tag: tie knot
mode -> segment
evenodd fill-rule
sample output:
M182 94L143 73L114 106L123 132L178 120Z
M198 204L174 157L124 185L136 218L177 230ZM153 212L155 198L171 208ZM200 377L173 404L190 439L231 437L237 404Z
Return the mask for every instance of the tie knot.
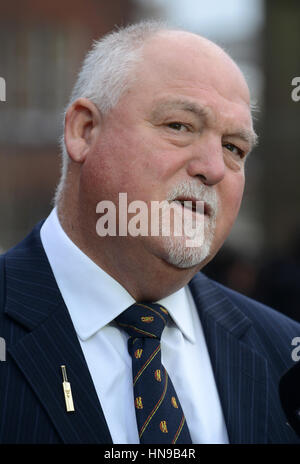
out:
M120 325L128 334L130 336L137 338L153 338L160 339L163 330L168 321L168 311L161 305L153 303L135 303L128 308L115 319L118 325Z

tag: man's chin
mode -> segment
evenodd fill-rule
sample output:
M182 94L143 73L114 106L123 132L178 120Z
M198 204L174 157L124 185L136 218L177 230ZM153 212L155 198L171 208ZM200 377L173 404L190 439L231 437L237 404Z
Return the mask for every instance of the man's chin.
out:
M209 261L210 248L210 244L208 241L204 241L204 243L198 246L187 246L186 243L187 240L186 237L160 237L161 258L166 262L171 265L177 268L182 269L189 269L197 267L199 269L205 265Z

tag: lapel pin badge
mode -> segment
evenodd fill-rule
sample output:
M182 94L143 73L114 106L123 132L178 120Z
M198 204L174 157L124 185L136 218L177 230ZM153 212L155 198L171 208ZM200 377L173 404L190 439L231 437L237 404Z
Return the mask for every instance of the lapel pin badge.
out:
M66 372L66 367L67 366L63 365L61 367L62 370L63 380L62 386L63 384L63 389L65 400L66 408L67 412L70 412L75 411L73 401L71 389L71 386L68 380Z

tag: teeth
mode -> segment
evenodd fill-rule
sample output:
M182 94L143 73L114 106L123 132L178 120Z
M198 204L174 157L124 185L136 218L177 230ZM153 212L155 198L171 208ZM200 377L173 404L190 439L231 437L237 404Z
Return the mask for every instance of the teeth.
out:
M195 213L197 212L197 206L196 208L197 202L198 200L185 199L181 199L175 198L174 200L170 200L171 202L173 201L181 204L181 206L190 210ZM202 212L202 214L210 216L211 214L208 208L207 204L204 205L207 205L203 207L203 211L200 207L200 211ZM187 206L189 205L184 203L187 202L191 203L191 206Z
M194 212L196 212L196 201L190 199L178 200L180 199L176 199L172 201L174 201L179 202L182 206L183 207L193 211Z
M191 206L187 203L185 202L191 202L191 200L184 200L180 201L180 202L183 207L194 211L195 209L195 208L193 201Z

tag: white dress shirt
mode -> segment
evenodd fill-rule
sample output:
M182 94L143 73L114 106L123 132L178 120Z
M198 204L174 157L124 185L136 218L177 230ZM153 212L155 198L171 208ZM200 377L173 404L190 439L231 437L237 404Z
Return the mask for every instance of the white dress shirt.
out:
M115 325L114 319L135 301L130 294L115 280L100 268L71 241L60 225L55 208L41 227L41 240L59 288L70 315L89 369L114 444L135 444L139 442L134 405L130 356L127 349L128 335ZM193 443L228 443L228 436L201 323L188 285L173 294L158 301L168 310L172 320L171 324L165 327L161 339L161 347L162 363L168 371L185 415Z

